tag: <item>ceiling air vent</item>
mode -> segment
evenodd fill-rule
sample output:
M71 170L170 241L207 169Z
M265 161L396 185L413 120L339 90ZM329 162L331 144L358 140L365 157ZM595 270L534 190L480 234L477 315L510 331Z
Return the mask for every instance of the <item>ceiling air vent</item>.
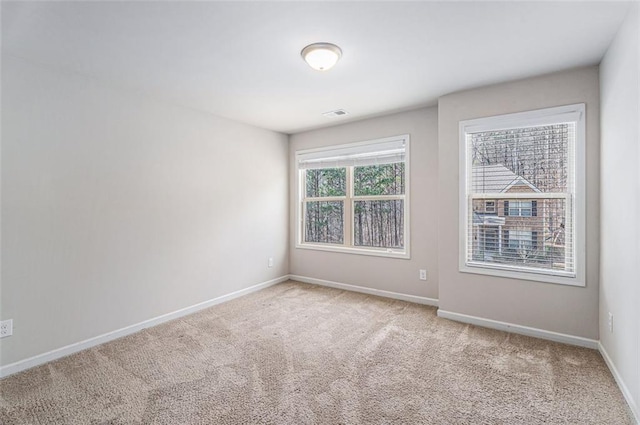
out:
M331 111L323 113L322 115L326 117L336 117L343 116L348 114L348 112L342 109L338 109L338 110Z

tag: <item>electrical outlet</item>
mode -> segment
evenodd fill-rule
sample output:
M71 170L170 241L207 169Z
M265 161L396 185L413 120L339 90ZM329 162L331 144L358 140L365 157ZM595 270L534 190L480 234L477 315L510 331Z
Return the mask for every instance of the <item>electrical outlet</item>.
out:
M274 266L274 261L273 257L269 257L268 260L268 267L271 268Z
M612 313L610 311L608 314L608 324L610 333L613 333L614 329L613 327L614 323L613 324L614 318L614 317Z
M12 319L7 319L9 320L1 321L0 324L0 338L11 336L13 332L13 326Z
M419 272L419 279L422 280L427 280L427 271L423 269L420 269Z

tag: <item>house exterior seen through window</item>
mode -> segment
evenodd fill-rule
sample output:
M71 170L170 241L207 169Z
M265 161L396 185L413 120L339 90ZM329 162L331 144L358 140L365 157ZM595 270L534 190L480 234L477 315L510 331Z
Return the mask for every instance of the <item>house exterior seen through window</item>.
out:
M515 200L510 202L507 200L505 200L505 215L512 216L524 216L529 217L534 216L533 206L537 207L537 201L533 200L525 201L519 201Z
M461 175L460 198L461 203L460 220L461 243L460 252L460 271L584 286L584 106L582 104L460 122Z
M409 135L296 152L298 187L298 209L297 248L303 248L407 258L409 254L408 244L408 169Z

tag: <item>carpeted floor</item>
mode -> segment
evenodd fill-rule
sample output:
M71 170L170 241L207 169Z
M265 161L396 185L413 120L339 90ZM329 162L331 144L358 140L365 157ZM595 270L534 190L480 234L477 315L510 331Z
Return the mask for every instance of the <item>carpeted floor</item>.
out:
M619 425L632 424L627 406L599 352L467 325L436 318L436 308L293 282L287 282L163 325L0 380L0 423L5 424L335 424L604 424Z

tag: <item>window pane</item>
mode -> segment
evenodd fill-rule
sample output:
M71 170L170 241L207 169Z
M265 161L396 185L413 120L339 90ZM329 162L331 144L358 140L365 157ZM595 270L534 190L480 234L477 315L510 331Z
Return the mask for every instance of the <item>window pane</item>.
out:
M354 192L355 196L390 195L400 195L405 193L405 168L404 163L394 163L390 164L365 166L354 167Z
M568 183L569 141L574 129L572 123L473 133L469 135L473 166L471 180L473 193L518 192L528 191L545 192L568 192Z
M306 197L320 197L345 196L346 192L346 168L327 168L323 169L310 169L306 170Z
M385 200L383 201L354 201L354 245L361 246L395 248L404 248L404 200Z
M344 201L332 201L328 202L322 201L317 202L306 202L305 221L305 242L343 244L344 233L343 229L344 217Z
M502 264L552 270L575 270L571 253L572 242L569 237L572 233L570 228L572 223L566 223L567 203L564 199L550 198L535 200L535 214L531 214L533 201L509 201L509 215L503 215L504 209L498 208L498 213L488 214L476 209L472 214L472 228L468 239L472 242L471 249L471 256L474 261L481 261L494 264ZM511 214L513 210L528 211L529 214ZM474 200L474 205L480 205L482 200ZM528 205L528 210L522 207Z

